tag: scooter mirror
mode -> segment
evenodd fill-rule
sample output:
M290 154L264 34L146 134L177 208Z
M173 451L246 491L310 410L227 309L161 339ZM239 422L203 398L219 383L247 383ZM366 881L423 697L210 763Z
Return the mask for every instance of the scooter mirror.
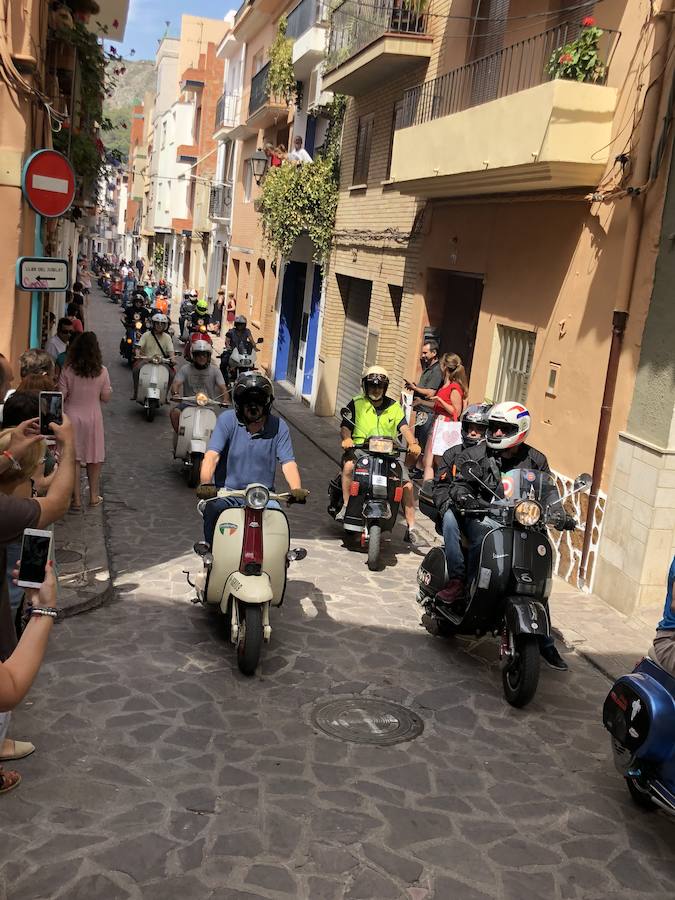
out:
M264 343L264 338L260 337L259 337L256 342L258 345Z
M590 488L592 484L592 476L588 473L582 473L575 479L574 484L574 492L584 492Z
M294 561L298 561L306 558L307 554L307 550L304 548L294 548L287 553L287 560L290 562Z

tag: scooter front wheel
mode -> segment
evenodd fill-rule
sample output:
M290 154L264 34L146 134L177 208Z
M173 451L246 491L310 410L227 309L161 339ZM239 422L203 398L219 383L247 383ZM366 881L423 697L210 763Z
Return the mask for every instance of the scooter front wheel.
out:
M155 416L156 408L153 404L149 404L149 405L145 407L145 417L148 422L152 422Z
M519 708L526 706L533 698L537 690L540 670L540 658L538 640L536 636L525 634L514 637L515 652L513 657L503 672L503 687L505 698L510 705Z
M199 485L201 464L204 455L200 453L191 453L190 464L188 471L187 479L188 487L195 488Z
M368 569L375 572L379 569L380 559L381 533L381 526L374 524L369 528L368 539Z
M259 605L239 604L240 634L237 646L237 660L240 671L247 676L253 676L258 665L262 649L263 641L262 607Z

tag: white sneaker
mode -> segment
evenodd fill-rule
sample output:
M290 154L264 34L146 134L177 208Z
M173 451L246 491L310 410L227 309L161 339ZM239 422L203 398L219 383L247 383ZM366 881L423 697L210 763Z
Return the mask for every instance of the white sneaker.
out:
M343 506L340 510L335 516L335 521L338 522L343 522L345 517L346 509L346 508L343 504Z

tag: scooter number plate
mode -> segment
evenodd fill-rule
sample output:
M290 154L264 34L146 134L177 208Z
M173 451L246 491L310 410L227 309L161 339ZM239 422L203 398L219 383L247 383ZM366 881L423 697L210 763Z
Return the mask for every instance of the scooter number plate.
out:
M385 486L386 488L387 482L387 477L382 475L378 475L374 474L372 477L372 481L373 485L378 486Z

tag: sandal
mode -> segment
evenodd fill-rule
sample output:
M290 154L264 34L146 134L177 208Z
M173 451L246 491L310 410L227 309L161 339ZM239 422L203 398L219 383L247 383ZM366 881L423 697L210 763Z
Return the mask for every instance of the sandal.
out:
M71 502L70 508L69 511L72 512L81 512L82 510L82 506L74 503L75 502Z
M35 751L35 747L31 742L25 741L17 741L13 739L5 739L4 744L8 745L8 752L4 753L0 752L0 762L22 759L30 755ZM3 748L0 745L0 750Z
M7 793L19 785L22 779L20 774L18 772L11 770L5 770L0 767L0 794Z
M89 506L91 508L96 507L103 503L103 496L99 496L94 499L95 500L90 501Z

